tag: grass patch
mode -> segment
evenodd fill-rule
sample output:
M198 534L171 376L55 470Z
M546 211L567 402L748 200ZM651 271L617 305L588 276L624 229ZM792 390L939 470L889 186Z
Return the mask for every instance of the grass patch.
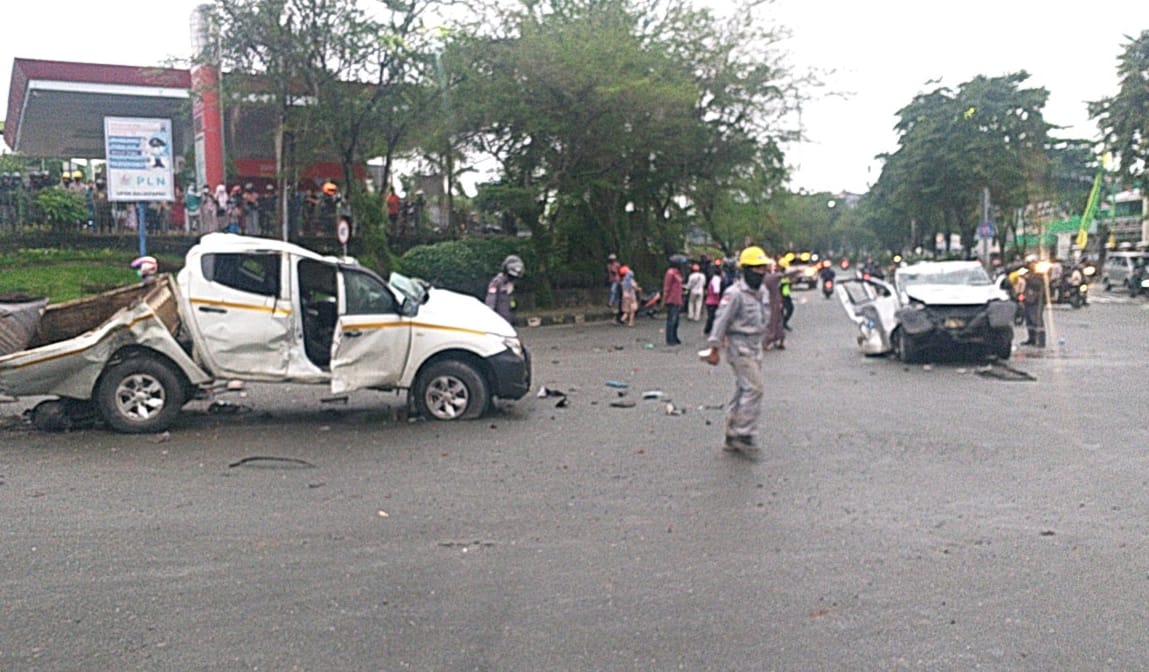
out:
M137 255L120 251L99 250L27 249L16 252L0 254L0 294L21 294L39 297L48 297L52 304L83 297L111 288L132 284L140 280L130 264ZM172 271L182 266L182 258L158 258L162 271Z

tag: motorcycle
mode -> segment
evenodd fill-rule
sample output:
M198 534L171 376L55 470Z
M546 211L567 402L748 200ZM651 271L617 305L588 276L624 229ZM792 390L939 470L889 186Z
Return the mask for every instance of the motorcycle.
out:
M1051 299L1054 304L1061 304L1068 303L1075 309L1080 308L1087 304L1088 283L1083 281L1074 282L1069 276L1063 276L1051 289Z
M659 311L661 300L661 291L654 291L653 293L647 294L640 294L638 297L639 306L636 312L636 316L645 316L651 318L657 317Z
M1067 272L1063 273L1060 279L1051 288L1051 299L1053 303L1068 303L1075 309L1082 307L1088 303L1088 295L1089 279L1096 271L1095 267L1091 264L1076 265Z
M835 280L831 277L824 277L821 282L823 296L827 299L831 298L834 290L834 286Z

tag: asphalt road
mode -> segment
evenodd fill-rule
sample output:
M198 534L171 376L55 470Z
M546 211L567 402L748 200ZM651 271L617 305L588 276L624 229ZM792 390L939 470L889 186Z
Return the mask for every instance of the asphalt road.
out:
M458 424L404 420L395 395L364 394L343 405L322 403L319 388L254 386L217 413L197 401L167 436L124 436L97 429L61 434L39 433L19 424L23 403L0 405L0 499L4 544L0 548L1 670L1059 670L1149 670L1148 455L1143 415L1149 303L1104 297L1079 312L1056 307L1047 351L1019 350L1007 369L960 361L912 367L859 355L842 308L813 292L797 292L798 307L786 351L766 353L772 396L765 418L766 451L757 462L722 453L722 405L733 387L729 368L699 363L700 328L684 321L682 348L663 347L659 321L642 320L634 330L603 323L524 330L534 357L536 383L567 394L505 404L493 418ZM680 415L642 393L661 390ZM606 381L627 382L625 398Z

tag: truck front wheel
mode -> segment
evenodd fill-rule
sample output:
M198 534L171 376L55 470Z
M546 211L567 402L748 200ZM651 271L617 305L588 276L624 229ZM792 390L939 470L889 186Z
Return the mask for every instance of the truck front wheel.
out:
M114 430L126 433L154 433L163 431L171 425L184 403L184 390L177 375L167 365L150 357L130 357L110 366L104 373L97 387L96 401L103 419Z
M898 360L905 364L911 364L916 362L918 358L918 348L913 338L907 335L902 328L898 327L893 333L893 342L895 354Z
M481 416L488 406L489 394L483 377L471 366L459 360L442 360L432 364L418 376L414 392L414 399L418 412L426 418L440 420L471 419Z

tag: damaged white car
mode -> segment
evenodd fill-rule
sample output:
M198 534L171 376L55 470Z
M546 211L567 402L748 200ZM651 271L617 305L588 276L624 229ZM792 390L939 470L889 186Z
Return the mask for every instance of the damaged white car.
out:
M848 315L858 326L857 342L863 354L882 355L892 352L903 362L912 363L931 357L946 357L966 351L1003 360L1010 358L1013 336L1013 320L1017 307L1006 291L992 281L985 269L976 261L918 262L896 270L893 283L864 277L839 282L835 290Z

